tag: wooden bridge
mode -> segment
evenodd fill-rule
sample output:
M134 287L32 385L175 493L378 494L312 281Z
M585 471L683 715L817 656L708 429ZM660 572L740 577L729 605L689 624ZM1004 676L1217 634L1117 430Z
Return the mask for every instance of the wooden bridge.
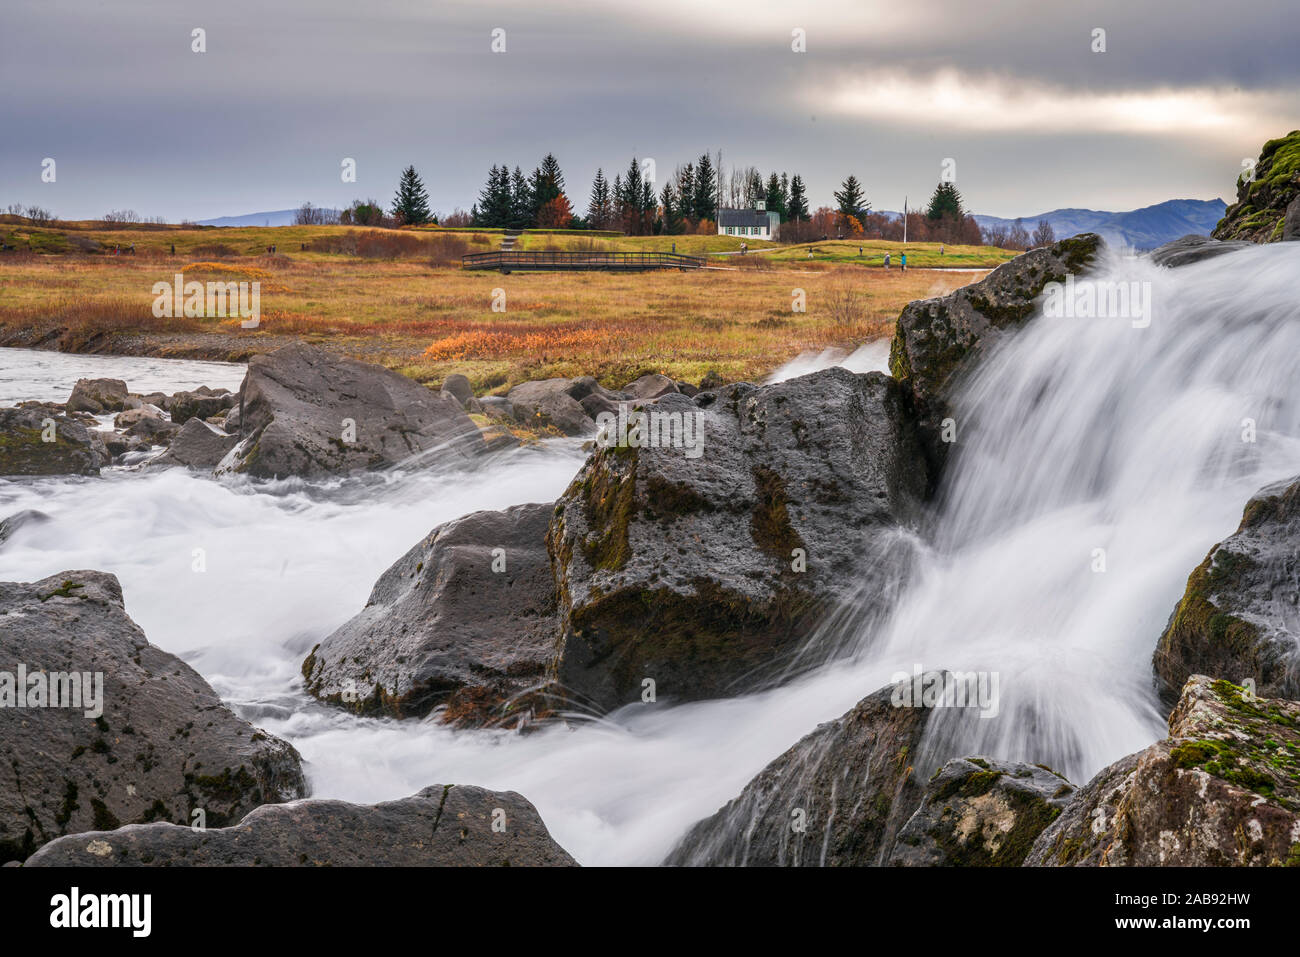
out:
M656 269L698 269L706 266L707 258L662 252L564 251L528 251L501 250L481 253L468 254L462 257L463 269L498 269L504 274L514 270L527 271L642 271Z

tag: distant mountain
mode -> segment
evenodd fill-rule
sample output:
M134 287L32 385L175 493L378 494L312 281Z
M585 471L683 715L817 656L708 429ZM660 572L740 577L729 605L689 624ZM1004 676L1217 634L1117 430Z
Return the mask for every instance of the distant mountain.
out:
M1045 213L1022 217L1023 226L1031 232L1039 221L1045 219L1051 224L1057 237L1064 238L1083 232L1097 232L1112 246L1130 246L1140 250L1152 249L1188 234L1209 235L1224 213L1227 204L1221 199L1208 200L1172 200L1128 212L1112 212L1083 209L1058 209ZM974 218L981 227L1012 225L1015 220L975 214Z
M211 226L288 226L293 224L298 208L253 213L237 216L226 216L200 221L196 225ZM326 210L326 212L337 215L338 210Z

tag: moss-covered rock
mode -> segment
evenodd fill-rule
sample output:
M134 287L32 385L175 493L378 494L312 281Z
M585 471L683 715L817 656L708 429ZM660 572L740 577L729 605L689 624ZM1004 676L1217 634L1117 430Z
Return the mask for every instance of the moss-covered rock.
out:
M1172 708L1190 674L1203 674L1239 683L1250 680L1260 696L1300 699L1300 510L1300 481L1300 477L1272 485L1258 493L1247 505L1237 533L1215 546L1189 577L1184 596L1174 610L1152 658L1157 687L1165 703Z
M1236 684L1199 675L1190 678L1169 721L1169 737L1104 769L1077 793L1062 815L1040 835L1026 861L1027 866L1273 866L1294 863L1300 838L1300 703L1257 697Z
M1059 816L1076 789L1060 775L1046 767L978 758L950 760L928 782L920 806L903 827L885 863L897 866L1020 866L1040 833Z
M654 681L656 699L685 700L730 695L790 675L836 651L822 645L806 647L824 613L858 594L863 615L879 609L904 572L902 528L917 518L928 483L924 458L899 385L882 374L859 375L837 368L759 388L745 383L690 398L671 393L656 400L656 412L699 417L702 440L696 457L674 447L613 447L597 449L557 504L548 539L564 627L552 673L572 705L601 712L641 700L647 679Z
M36 406L0 409L0 476L77 475L97 475L110 458L100 434L53 409Z
M997 268L983 280L936 299L914 301L904 308L899 318L890 353L890 373L904 385L917 410L935 476L946 457L947 446L941 439L943 419L950 415L953 392L961 374L1006 333L1021 327L1033 313L1035 302L1049 282L1063 282L1067 275L1082 273L1094 263L1103 243L1097 234L1085 233L1021 255Z
M1293 217L1300 219L1300 207L1294 206L1300 198L1300 129L1281 137L1267 142L1262 149L1251 176L1242 175L1237 182L1237 201L1226 209L1224 215L1212 233L1213 238L1228 240L1244 240L1256 243L1276 242L1285 239L1298 239L1300 235L1287 233L1286 222L1289 208L1294 207Z

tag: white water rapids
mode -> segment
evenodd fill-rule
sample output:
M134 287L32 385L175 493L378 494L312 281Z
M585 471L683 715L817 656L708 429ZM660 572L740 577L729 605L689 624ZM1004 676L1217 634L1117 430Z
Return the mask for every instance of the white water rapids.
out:
M106 472L103 478L0 482L0 515L38 507L55 521L23 527L0 551L0 580L33 580L70 568L100 568L120 576L129 612L154 643L187 659L245 717L294 743L306 759L313 795L366 802L401 797L438 782L516 790L534 802L558 842L585 864L653 863L662 858L689 825L737 795L756 772L820 722L832 719L912 665L999 673L1000 715L946 723L936 749L1048 763L1079 784L1104 765L1163 736L1150 679L1150 653L1191 572L1212 544L1234 531L1247 498L1271 481L1300 473L1300 247L1274 244L1171 271L1137 260L1111 260L1101 278L1151 282L1152 323L1141 330L1125 319L1035 319L983 364L957 405L958 438L916 576L888 622L852 638L858 653L779 689L729 700L626 708L602 721L529 733L454 731L430 722L359 719L312 702L300 690L299 664L312 645L360 609L376 577L434 525L466 512L558 497L582 462L572 444L516 451L484 471L453 475L407 474L319 484L216 481L175 470L159 473ZM33 353L1 350L0 393L38 398ZM166 390L219 383L189 363L176 363ZM64 399L76 376L109 374L82 363L58 391ZM1257 422L1257 441L1242 442L1243 419ZM192 570L195 548L206 550L206 572ZM1092 570L1098 548L1105 550L1105 572Z

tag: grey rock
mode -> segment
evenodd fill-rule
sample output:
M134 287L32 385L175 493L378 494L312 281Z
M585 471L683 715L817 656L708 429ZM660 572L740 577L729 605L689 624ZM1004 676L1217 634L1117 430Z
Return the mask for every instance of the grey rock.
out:
M484 450L479 431L465 413L414 381L383 367L341 357L311 346L296 344L251 359L243 386L239 423L241 439L231 470L263 478L318 477L394 465L418 455L430 462L467 462ZM345 419L355 423L355 441L344 442Z
M1295 755L1300 753L1300 703L1251 695L1239 686L1198 675L1190 678L1169 720L1169 737L1108 766L1077 792L1058 819L1040 834L1026 859L1026 866L1125 866L1154 867L1295 866L1300 859L1300 778L1295 771Z
M474 393L468 378L461 374L451 374L443 381L441 389L452 394L463 407L469 403L474 397Z
M150 416L145 416L136 420L126 429L125 434L131 437L137 438L151 445L166 445L180 432L181 426L174 422L160 417Z
M237 436L229 435L212 427L198 418L190 418L172 441L167 451L153 461L156 465L178 465L193 468L214 468L239 441Z
M0 582L0 633L4 634L5 671L23 665L29 672L102 674L102 716L86 716L88 706L5 708L0 718L0 861L24 858L41 845L65 834L160 819L192 824L192 811L203 808L209 827L234 823L258 805L301 797L306 791L299 757L292 746L250 726L227 709L209 685L188 664L152 645L124 611L121 589L114 575L73 569L33 583Z
M484 414L495 420L504 421L512 421L514 417L513 407L506 398L498 396L487 396L478 400Z
M557 679L575 705L605 711L640 699L643 679L654 679L659 697L686 700L735 694L820 662L840 649L818 646L796 652L828 612L851 600L863 616L879 611L906 571L909 549L899 531L917 518L928 482L924 457L899 384L879 373L861 375L837 367L761 388L742 384L696 398L668 394L657 401L655 412L697 416L702 437L694 459L680 446L597 448L558 503L548 538L565 626L556 664Z
M123 411L128 394L128 390L125 382L117 379L101 378L99 379L80 379L76 382L66 406L68 412L86 412L96 415L112 411Z
M650 373L642 376L624 386L623 390L630 398L645 399L653 399L671 393L675 393L679 391L676 383L670 378L664 375L656 373Z
M1165 244L1149 254L1151 261L1157 265L1173 268L1199 262L1241 249L1252 247L1253 243L1241 240L1223 241L1199 235L1189 235Z
M545 545L552 504L521 505L502 512L482 511L437 527L379 578L364 609L318 645L302 667L308 691L318 697L363 713L383 713L401 717L424 714L440 706L444 720L460 724L519 725L546 706L541 691L559 631L555 589Z
M1086 271L1104 245L1098 235L1086 233L1025 253L998 267L982 281L961 288L944 297L911 302L903 309L898 321L889 359L891 373L909 391L920 421L934 477L938 476L948 452L948 444L941 441L942 421L951 414L951 398L963 374L1006 335L1020 328L1034 312L1035 302L1049 282L1063 282L1066 276Z
M1283 230L1282 241L1300 241L1300 195L1297 195L1289 204L1286 211Z
M513 409L516 421L531 428L553 428L566 435L575 436L587 434L595 430L594 424L585 413L581 404L568 393L573 383L572 379L556 378L545 380L536 380L525 382L511 389L507 397Z
M230 407L230 403L225 394L219 395L211 394L211 390L206 391L178 392L172 398L169 409L173 423L182 425L192 418L206 419L219 413Z
M97 475L101 467L109 463L109 455L101 433L86 427L73 419L42 407L0 408L0 476L75 475ZM48 434L54 441L43 441Z
M1246 506L1237 532L1212 548L1204 561L1189 576L1184 596L1174 609L1152 657L1157 689L1164 703L1172 708L1191 674L1202 674L1239 683L1250 678L1260 696L1300 699L1300 550L1300 480L1300 476L1264 488Z
M715 370L708 370L702 378L698 386L698 391L702 392L715 390L722 387L726 383L720 373Z
M165 415L156 407L142 404L138 407L121 412L114 419L115 428L125 430L143 419L150 418L162 420Z
M1021 866L1038 835L1060 815L1076 789L1059 774L1041 766L974 757L948 761L927 784L919 807L899 832L895 844L885 861L886 865L917 867L946 866Z
M240 419L241 413L240 406L237 404L227 411L223 424L223 430L233 435L240 435Z
M593 393L584 397L580 404L585 414L594 421L601 413L609 413L617 415L620 404L630 404L625 401L621 403L617 400L598 393Z
M77 834L51 842L24 864L29 867L210 866L328 867L573 866L577 864L551 837L535 808L516 792L494 792L471 786L432 786L408 798L371 805L359 805L332 800L306 800L257 808L234 826L199 831L167 823L128 826L114 831ZM494 815L504 822L504 830L493 830Z
M667 858L665 864L684 866L871 866L881 864L893 847L896 835L921 803L924 783L913 768L913 755L918 751L933 709L895 705L895 686L889 686L863 699L843 717L821 725L761 771L736 798L712 816L694 825Z

